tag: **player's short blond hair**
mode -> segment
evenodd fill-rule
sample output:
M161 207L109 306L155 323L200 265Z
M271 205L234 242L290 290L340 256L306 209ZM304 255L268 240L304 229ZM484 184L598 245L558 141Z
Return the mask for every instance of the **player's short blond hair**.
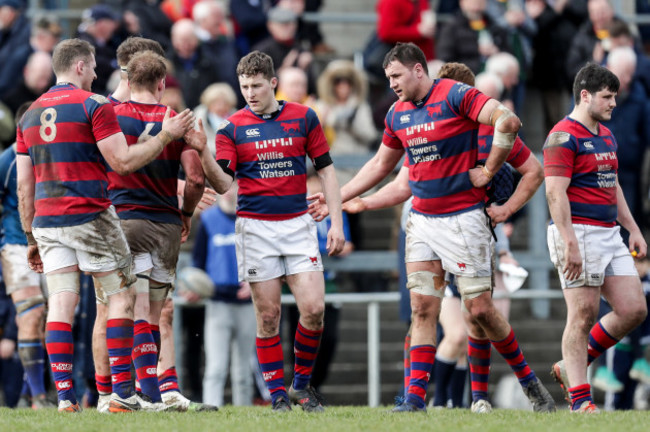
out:
M127 66L127 73L130 86L134 89L145 89L154 92L160 80L166 77L167 72L167 68L164 57L151 51L144 51L133 55Z

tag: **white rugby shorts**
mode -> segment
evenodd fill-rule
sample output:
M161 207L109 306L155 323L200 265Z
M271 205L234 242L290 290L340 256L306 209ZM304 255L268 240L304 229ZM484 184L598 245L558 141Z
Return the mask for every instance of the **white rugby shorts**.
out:
M470 277L482 277L491 276L492 272L491 258L493 247L493 240L487 218L482 209L477 209L451 216L433 217L411 211L406 226L405 262L416 262L440 260L444 270L455 275Z
M27 245L11 244L5 244L0 253L2 268L2 276L5 282L7 296L23 288L34 286L40 287L40 275L29 268L27 257Z
M131 269L131 256L129 247L120 225L120 221L113 206L111 206L99 214L96 219L81 225L60 227L33 228L33 234L37 242L45 274L66 267L77 265L81 271L93 273L110 271L120 269L128 279L130 279Z
M628 248L624 243L620 234L620 226L608 227L580 224L573 224L574 229L582 258L582 273L578 279L571 281L567 281L564 276L562 270L565 264L565 244L556 225L552 223L547 230L547 241L551 260L558 272L562 288L572 288L586 286L598 287L603 285L606 276L639 276Z
M258 282L270 280L286 275L315 271L324 271L319 250L316 225L311 216L307 214L302 215L288 220L272 221L238 217L236 221L236 245L239 281Z

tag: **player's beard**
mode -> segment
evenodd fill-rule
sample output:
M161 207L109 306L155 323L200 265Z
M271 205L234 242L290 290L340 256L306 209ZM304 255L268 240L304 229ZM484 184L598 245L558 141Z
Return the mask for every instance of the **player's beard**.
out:
M595 121L602 122L606 122L612 119L611 118L612 111L608 111L604 110L602 111L598 111L591 107L589 109L589 114Z

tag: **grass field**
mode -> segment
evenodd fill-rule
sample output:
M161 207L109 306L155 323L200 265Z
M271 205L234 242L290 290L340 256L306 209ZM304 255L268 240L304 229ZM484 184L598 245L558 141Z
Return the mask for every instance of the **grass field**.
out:
M307 414L295 408L291 413L275 414L267 407L226 407L215 413L144 413L113 415L102 415L91 409L78 414L60 414L55 411L41 411L0 409L0 432L28 431L87 432L93 431L110 432L146 432L199 431L222 432L228 431L285 432L394 431L398 432L427 431L455 432L460 431L485 432L503 432L507 431L528 432L596 431L623 432L650 431L650 411L604 412L597 415L579 415L563 410L551 415L513 410L496 410L491 414L477 415L465 410L430 410L426 413L391 414L388 407L378 408L356 407L328 407L324 414Z

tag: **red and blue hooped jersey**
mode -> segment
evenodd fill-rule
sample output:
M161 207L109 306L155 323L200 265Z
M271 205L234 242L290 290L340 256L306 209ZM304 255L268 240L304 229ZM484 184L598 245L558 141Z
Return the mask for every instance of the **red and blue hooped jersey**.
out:
M79 225L95 219L100 212L112 205L107 192L108 180L104 161L96 142L121 132L112 106L105 97L78 88L72 84L64 83L52 87L32 104L19 123L17 131L17 153L29 155L33 164L35 179L35 208L34 227L54 227Z
M413 211L433 216L446 216L460 213L482 207L486 196L485 188L474 188L469 179L468 171L476 165L478 151L478 115L489 98L473 87L459 82L447 79L436 79L429 93L421 104L398 101L391 107L386 117L383 144L393 149L405 148L409 167L409 183L414 196Z
M181 224L181 220L177 194L177 185L181 154L186 151L194 151L181 140L177 140L168 144L156 158L145 166L126 176L122 176L107 167L109 182L109 196L116 209L118 216L122 219L145 219L161 223ZM162 129L162 124L167 107L160 104L146 104L130 101L114 106L117 119L129 146L157 135Z
M567 177L571 179L567 192L571 210L572 222L576 224L583 224L610 227L614 226L617 216L616 180L618 167L616 139L608 128L598 123L598 134L594 134L581 123L566 116L550 131L544 146L544 169L545 177L556 176Z
M266 119L254 113L247 107L238 111L229 118L219 130L216 138L217 160L228 160L230 168L236 173L239 189L237 216L267 220L282 220L294 218L307 212L306 189L306 155L313 160L329 151L329 147L318 119L314 111L308 107L295 103L285 102L280 104L280 112L271 118Z

